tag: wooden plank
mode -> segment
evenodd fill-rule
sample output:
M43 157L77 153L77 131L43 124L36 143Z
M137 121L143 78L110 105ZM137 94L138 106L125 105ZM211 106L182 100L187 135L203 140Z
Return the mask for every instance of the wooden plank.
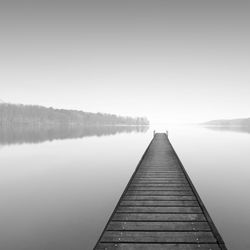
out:
M143 176L137 175L136 174L134 178L139 179L149 179L153 178L152 179L162 178L166 179L164 178L168 179L167 178L177 179L175 178L180 179L186 179L185 176L177 175L170 175L166 174L164 177L164 175L160 175L156 176L158 175L152 176L153 175L147 176Z
M154 207L146 206L148 207L143 206L139 207L141 206L134 207L133 205L132 207L126 206L120 206L117 208L117 212L122 212L145 213L202 213L202 211L200 207Z
M143 176L137 175L133 178L136 179L147 179L145 180L152 179L168 179L166 180L171 179L179 179L184 180L182 179L186 180L187 179L183 176L178 175L180 176L175 175L177 176L165 175L160 175L156 176L158 175L152 176L153 175L149 176Z
M176 243L180 242L187 243L214 243L217 241L216 240L211 232L145 232L115 231L106 231L103 236L101 240L101 242L144 242L142 243L151 242L167 242L171 243L176 242Z
M189 186L183 187L175 187L169 186L171 187L165 186L167 187L151 186L130 186L128 190L129 191L192 191L190 187Z
M147 167L147 168L140 167L137 172L145 171L149 172L147 171L162 171L166 172L164 171L173 172L182 172L182 170L180 166L176 166L172 168L174 169L169 170L167 166L167 163L166 166L162 168L159 169L159 168L152 167L154 168Z
M150 169L148 170L154 169L152 170L157 169L169 169L174 170L179 169L180 166L177 163L176 165L176 160L175 158L175 162L172 162L168 161L166 156L160 156L165 158L165 162L160 165L157 166L152 163L152 162L148 164L142 163L140 167L140 170L146 170ZM159 155L158 157L160 157Z
M178 184L174 183L154 183L156 184L148 183L149 184L145 183L131 183L129 187L129 188L132 187L190 187L190 186L187 182L187 184L176 183Z
M158 191L160 190L148 191L141 190L137 191L128 191L127 190L126 195L140 195L147 196L151 195L158 196L187 196L192 195L193 197L193 192L191 191Z
M146 173L153 173L157 174L161 173L172 174L183 174L183 171L180 169L176 169L176 168L172 170L165 168L163 169L140 169L136 172L141 174Z
M155 170L153 171L147 170L149 171L144 170L146 171L137 171L137 173L135 174L142 175L156 175L154 174L158 175L162 174L175 175L181 175L184 173L181 171L162 171L164 170L159 171Z
M210 228L207 222L143 222L139 221L133 222L126 221L128 222L111 221L108 226L107 230L111 230L113 231L117 230L122 231L122 230L133 231L210 231Z
M138 200L158 201L176 200L196 200L196 197L194 196L163 196L146 196L130 195L132 196L125 195L123 199L124 200Z
M152 244L148 243L144 244L140 243L141 244L131 243L101 243L101 244L97 246L96 250L220 250L221 248L216 244L186 244L188 243L182 244L178 243L172 244L164 243L166 244Z
M181 172L182 170L180 166L176 166L171 168L166 166L162 167L158 167L150 168L140 168L140 171L177 171Z
M199 206L198 202L196 200L188 201L179 200L171 201L141 201L129 200L122 200L120 204L120 206Z
M164 175L171 176L182 176L186 177L185 176L183 173L183 172L180 171L176 172L177 171L173 172L168 172L170 171L166 172L168 171L162 172L163 171L159 172L155 172L143 171L145 172L138 171L135 176L139 176L137 175L144 176L153 176L155 175L160 176Z
M186 180L186 178L182 176L134 176L136 177L132 180L138 179L145 180L160 180L158 179L165 180Z
M132 185L137 184L179 184L188 185L188 182L186 181L175 181L171 180L167 181L147 181L135 180L134 182L134 179L131 183Z
M159 182L160 181L156 182L152 182L148 181L148 182L137 181L135 182L131 182L131 185L129 186L188 186L190 187L188 183L186 182Z
M131 213L115 213L112 219L112 221L205 221L205 218L203 214L155 214Z
M181 174L176 174L162 173L156 174L158 173L145 173L141 174L139 173L134 176L136 177L144 177L142 178L149 177L153 177L151 178L158 177L184 177L184 178L186 177Z
M149 181L147 180L154 181L159 181L159 180L163 181L167 180L166 181L172 180L177 181L175 180L180 181L186 181L186 178L182 177L162 177L164 176L156 177L137 177L135 176L133 180L138 180Z
M167 173L174 174L183 173L181 169L169 170L163 169L165 170L158 169L160 170L154 169L155 170L145 169L141 169L141 168L136 172L139 173Z
M157 150L157 155L155 158L155 153L149 152L148 152L147 156L141 164L141 168L149 168L166 167L172 167L176 166L176 158L173 157L173 155L169 156L168 157L166 152L162 154ZM160 162L160 158L166 158L161 160ZM149 151L151 151L152 148L151 147ZM151 156L150 158L150 153L152 153Z
M172 178L147 178L149 179L145 178L134 178L132 181L132 183L184 183L188 184L187 180L184 178L180 178L176 179Z
M155 172L145 171L144 172L138 171L135 176L141 175L142 176L146 175L147 176L162 175L175 176L175 175L179 176L183 176L185 177L185 175L183 174L184 173L180 171L176 172L177 171L173 172L168 171L162 172L163 171L159 172Z

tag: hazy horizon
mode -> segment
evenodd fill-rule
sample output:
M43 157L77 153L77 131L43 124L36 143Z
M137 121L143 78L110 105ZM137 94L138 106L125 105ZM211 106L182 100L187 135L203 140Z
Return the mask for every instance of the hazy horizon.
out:
M218 119L249 117L250 95L249 61L250 51L250 2L244 1L150 1L144 0L124 1L46 1L19 1L0 1L0 27L1 31L0 48L1 57L0 92L0 99L6 102L39 105L49 107L108 113L129 116L146 116L153 123L177 123L200 122Z
M196 122L155 122L151 123L149 119L150 124L148 125L140 125L138 126L143 126L160 125L165 125L163 124L170 125L177 125L200 124L208 122L217 121L222 121L244 119L250 119L249 115L248 117L241 117L223 118L223 117L216 119L207 120ZM4 104L17 105L38 106L44 107L47 108L51 108L56 110L58 109L69 110L71 109L65 109L62 107L58 108L58 107L45 106L37 104L29 104L17 103L5 102L4 100L0 99L0 104ZM130 116L129 114L127 117L134 118L147 118L149 117ZM72 109L75 111L80 111L88 113L89 111L88 110ZM111 113L107 113L103 112L103 114L112 115L116 115L118 114ZM101 112L97 111L95 112L89 112L91 113L96 114ZM121 114L122 117L126 117L126 116ZM135 125L130 125L133 126ZM114 126L116 126L115 124Z

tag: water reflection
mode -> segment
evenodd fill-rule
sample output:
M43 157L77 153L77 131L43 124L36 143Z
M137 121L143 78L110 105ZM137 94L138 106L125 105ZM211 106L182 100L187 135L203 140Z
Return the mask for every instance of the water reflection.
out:
M250 127L246 126L203 126L206 128L212 130L221 132L224 131L234 132L245 133L250 133Z
M250 156L249 152L250 146L250 139L249 134L245 129L241 130L240 127L236 130L231 127L218 128L207 129L203 127L191 127L183 129L176 129L170 130L170 139L177 153L185 167L201 198L224 240L229 250L243 250L250 249L250 241L249 237L250 227L250 219L249 215L250 207L250 198L246 190L250 190Z
M27 143L38 143L60 139L68 139L88 137L92 136L96 136L100 137L101 136L114 135L120 133L133 133L131 132L139 133L143 133L148 130L148 126L81 126L83 127L75 126L71 126L49 127L27 126L12 126L10 127L0 127L0 145L18 144Z
M57 129L33 129L29 128L0 130L0 195L1 199L0 214L0 249L9 250L23 249L28 250L78 250L82 249L91 250L99 237L145 149L152 138L153 130L162 131L169 130L169 138L224 240L229 250L243 250L250 249L250 220L249 216L250 204L250 198L246 191L250 189L250 139L248 130L217 127L206 129L200 126L190 127L168 127L162 128L154 127L146 133L147 127L89 127L74 129L67 128ZM32 142L37 144L12 145L6 148L5 144L19 143ZM84 137L78 140L55 140L55 139L78 138ZM35 143L52 139L54 142ZM230 131L245 132L246 134L235 133ZM219 133L214 130L230 132L224 133Z
M0 214L0 250L7 250L83 250L91 250L99 237L107 221L146 147L152 138L152 133L137 133L148 129L140 127L106 127L104 128L85 128L74 136L90 136L80 139L60 140L48 141L43 143L3 146L0 151L0 195L1 199ZM100 136L110 134L110 136ZM41 138L47 140L45 136Z

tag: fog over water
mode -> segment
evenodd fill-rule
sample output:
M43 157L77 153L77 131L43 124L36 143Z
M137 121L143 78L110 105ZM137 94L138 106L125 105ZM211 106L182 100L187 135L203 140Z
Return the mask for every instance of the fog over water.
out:
M250 208L250 198L246 191L250 189L249 169L250 161L249 149L250 145L250 135L244 131L240 133L231 131L216 131L200 127L165 127L153 125L150 129L112 130L101 132L95 128L88 130L86 138L83 134L59 138L57 132L54 136L50 134L47 138L43 135L41 140L33 140L22 139L22 144L12 138L0 138L0 195L1 199L0 214L0 236L1 248L7 250L58 250L69 250L92 249L103 229L120 196L142 155L152 138L154 129L160 132L169 129L169 137L210 214L230 250L247 250L250 246L249 234L250 230L249 212ZM50 138L58 138L52 142Z

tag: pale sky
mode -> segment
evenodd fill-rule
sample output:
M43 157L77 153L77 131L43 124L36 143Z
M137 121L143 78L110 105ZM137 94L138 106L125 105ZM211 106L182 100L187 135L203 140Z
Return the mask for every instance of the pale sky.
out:
M250 117L250 1L190 0L177 1L155 0L105 0L73 1L33 0L29 1L19 0L0 0L0 99L13 103L36 104L58 108L77 109L93 112L102 112L136 116L146 116L153 122L196 122L222 118Z

